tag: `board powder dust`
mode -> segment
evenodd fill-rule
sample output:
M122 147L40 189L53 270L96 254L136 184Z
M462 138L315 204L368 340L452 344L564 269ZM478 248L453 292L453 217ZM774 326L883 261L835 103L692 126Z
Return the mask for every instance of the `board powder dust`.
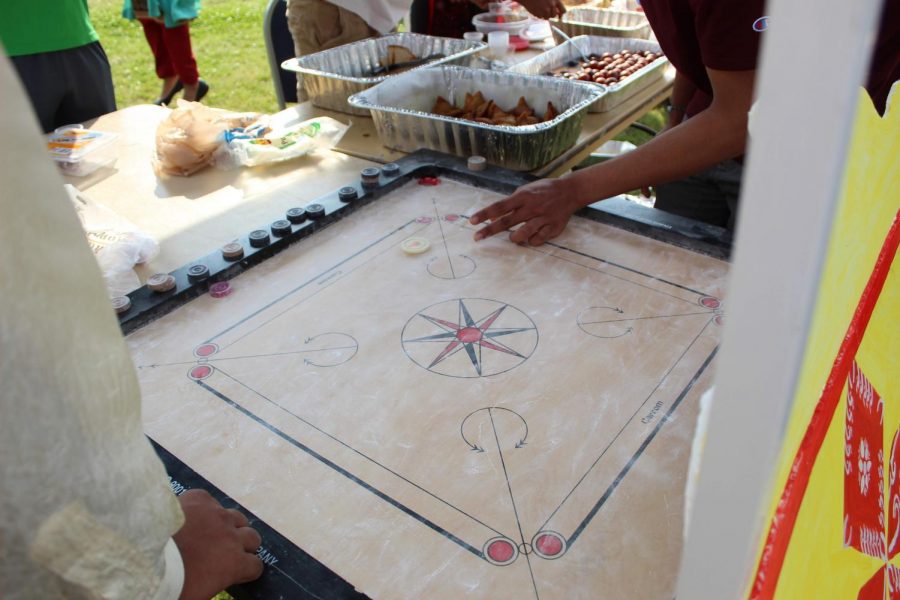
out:
M672 597L680 553L682 493L699 396L711 386L711 368L718 346L727 263L578 217L550 244L535 248L515 245L502 235L475 243L466 217L503 195L442 177L439 189L412 180L230 280L234 286L254 291L220 301L205 294L127 336L144 394L145 432L253 513L371 598L594 598L598 588L623 598ZM403 242L417 236L430 241L430 252L412 260L401 251Z

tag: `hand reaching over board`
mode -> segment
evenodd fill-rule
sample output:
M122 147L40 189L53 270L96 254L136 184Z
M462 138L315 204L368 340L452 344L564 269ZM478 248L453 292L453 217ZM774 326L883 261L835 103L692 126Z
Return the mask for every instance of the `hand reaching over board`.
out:
M564 229L570 218L582 205L577 199L571 180L564 178L557 179L541 179L518 188L512 195L477 212L470 219L470 223L476 225L488 220L491 223L475 232L474 240L478 241L511 228L521 223L523 225L510 234L510 240L516 243L538 246L559 235Z
M184 563L185 578L180 600L207 600L231 585L256 580L263 573L263 563L255 553L261 542L259 534L249 526L247 518L237 510L224 508L204 490L190 490L178 497L185 516L185 525L173 536Z

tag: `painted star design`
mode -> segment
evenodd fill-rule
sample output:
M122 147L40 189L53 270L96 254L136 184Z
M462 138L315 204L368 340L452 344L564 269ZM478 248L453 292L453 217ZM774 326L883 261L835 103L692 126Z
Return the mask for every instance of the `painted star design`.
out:
M496 340L496 338L512 334L533 330L535 327L501 328L491 328L494 323L509 305L504 305L478 320L473 319L463 301L459 300L458 318L456 323L437 318L420 313L419 316L444 330L445 332L409 340L407 342L448 342L427 368L430 369L462 350L466 352L478 375L482 376L482 352L486 350L512 355L523 359L527 358L511 348Z

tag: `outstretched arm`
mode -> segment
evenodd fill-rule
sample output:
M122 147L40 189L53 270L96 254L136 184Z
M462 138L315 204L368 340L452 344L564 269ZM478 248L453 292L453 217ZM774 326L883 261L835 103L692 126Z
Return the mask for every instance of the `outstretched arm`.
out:
M470 220L471 224L491 223L475 232L476 241L522 224L510 237L513 242L539 245L560 234L573 213L593 202L648 185L666 182L690 175L724 160L742 155L747 141L747 115L752 102L755 71L720 71L707 69L714 93L713 103L708 108L682 124L667 131L635 150L617 158L557 179L541 180L520 188L509 197L475 213Z

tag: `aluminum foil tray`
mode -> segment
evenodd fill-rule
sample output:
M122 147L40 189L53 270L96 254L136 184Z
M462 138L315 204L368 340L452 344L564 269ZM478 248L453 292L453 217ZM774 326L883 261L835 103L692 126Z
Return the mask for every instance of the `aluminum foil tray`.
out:
M531 75L544 75L574 60L581 60L582 55L599 54L606 52L615 53L623 50L661 52L659 44L650 41L630 38L590 36L577 36L570 42L563 43L540 55L511 67L508 71ZM582 84L607 88L607 93L590 106L589 112L607 112L649 85L662 78L669 64L669 60L663 57L634 73L620 82L605 86L591 82L581 82Z
M398 33L376 38L372 38L348 44L313 54L290 59L282 63L281 68L303 74L303 85L313 104L321 108L359 115L368 115L368 111L353 108L347 102L348 96L369 88L395 75L367 76L380 65L380 60L388 54L388 45L400 45L406 47L415 55L422 58L435 54L443 54L446 58L430 61L410 71L440 64L468 64L473 55L487 47L486 43L408 33Z
M348 101L356 108L370 110L382 143L391 148L407 152L427 148L461 156L482 155L492 164L520 171L534 170L548 163L574 144L578 137L587 108L605 93L604 86L590 86L562 79L530 76L504 71L494 71L456 67L438 67L403 74L393 77L370 89L352 96ZM436 115L430 112L438 96L442 96L454 104L463 105L465 94L481 91L485 98L493 100L503 108L513 108L521 95L541 115L550 101L561 113L549 122L523 126L503 126L483 124L455 118Z
M646 39L650 37L651 29L646 16L641 12L582 7L571 9L565 13L557 26L570 37L585 35ZM554 32L554 38L558 45L565 41L558 33Z

